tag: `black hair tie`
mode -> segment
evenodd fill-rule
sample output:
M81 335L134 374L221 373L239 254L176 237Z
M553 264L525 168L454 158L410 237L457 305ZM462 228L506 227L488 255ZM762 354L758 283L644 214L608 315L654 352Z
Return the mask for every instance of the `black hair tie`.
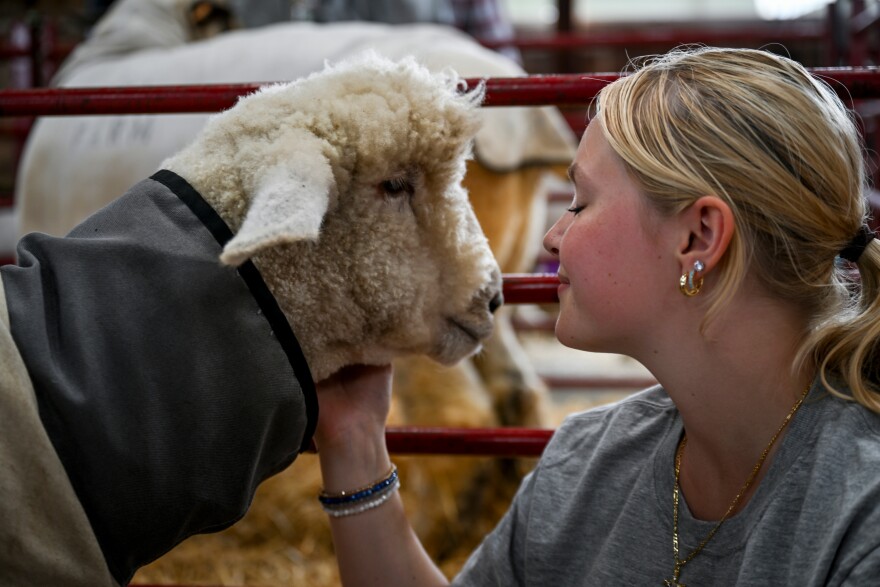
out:
M870 242L875 239L875 233L866 225L862 225L855 236L840 252L838 256L853 263L856 263Z

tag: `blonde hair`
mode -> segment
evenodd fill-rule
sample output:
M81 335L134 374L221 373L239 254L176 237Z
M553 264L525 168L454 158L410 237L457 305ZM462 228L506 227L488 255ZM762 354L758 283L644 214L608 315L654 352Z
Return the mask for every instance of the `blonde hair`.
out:
M813 317L793 367L815 362L827 387L837 395L852 399L880 413L877 354L880 324L880 248L872 241L858 260L860 284L847 277L845 265L835 259L867 220L866 183L861 140L852 115L828 85L810 74L798 63L762 50L700 48L680 49L650 60L634 72L605 87L598 96L599 119L612 148L621 157L654 206L664 215L680 212L700 197L711 193L723 199L733 211L736 226L731 244L718 269L720 276L706 319L710 320L742 284L748 272L773 296L792 301Z

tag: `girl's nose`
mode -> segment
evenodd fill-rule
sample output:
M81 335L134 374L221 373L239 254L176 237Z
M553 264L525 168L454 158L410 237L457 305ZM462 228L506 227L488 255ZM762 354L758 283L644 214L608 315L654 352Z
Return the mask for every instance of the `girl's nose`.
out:
M550 229L545 235L543 241L543 246L546 251L555 257L559 256L559 240L561 232L560 225L562 218L560 218Z

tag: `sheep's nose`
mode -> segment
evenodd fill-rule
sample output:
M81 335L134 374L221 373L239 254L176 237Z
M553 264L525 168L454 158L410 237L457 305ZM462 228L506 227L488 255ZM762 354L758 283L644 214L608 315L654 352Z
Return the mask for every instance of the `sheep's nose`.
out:
M489 305L489 309L490 313L495 313L497 309L501 307L503 303L503 295L499 292L490 300Z

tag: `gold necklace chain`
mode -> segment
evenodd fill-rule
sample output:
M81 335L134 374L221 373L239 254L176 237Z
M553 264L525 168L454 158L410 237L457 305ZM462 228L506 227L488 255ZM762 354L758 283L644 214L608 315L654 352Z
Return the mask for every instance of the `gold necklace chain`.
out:
M696 548L684 559L680 558L678 535L679 503L680 488L679 481L682 454L687 443L687 435L683 436L676 453L674 471L675 469L675 480L673 496L673 546L674 562L673 577L664 581L665 587L687 587L678 582L682 568L704 549L706 545L714 536L721 526L735 509L742 497L748 490L754 481L775 442L803 403L811 387L812 381L806 387L802 394L771 439L763 451L752 471L723 516Z

